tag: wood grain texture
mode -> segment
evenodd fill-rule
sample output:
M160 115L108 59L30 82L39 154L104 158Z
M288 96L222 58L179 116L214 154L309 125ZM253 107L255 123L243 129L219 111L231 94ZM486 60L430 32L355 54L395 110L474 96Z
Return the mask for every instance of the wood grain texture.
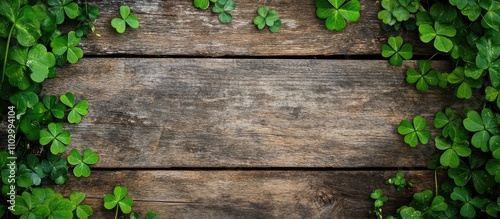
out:
M389 66L386 61L348 60L258 59L179 59L93 58L81 60L78 64L59 69L57 79L47 81L45 93L58 95L70 91L74 93L77 99L86 99L90 102L89 114L81 124L69 127L72 131L73 147L82 148L92 147L102 158L97 167L165 168L176 167L333 167L340 168L363 167L423 167L434 150L432 144L412 149L405 145L396 130L400 121L421 114L432 124L433 115L453 103L448 93L439 89L432 89L427 93L418 93L412 85L406 85L404 73L406 67L415 66L416 62L406 62L406 66L400 68ZM447 67L447 62L438 62L436 67L443 69Z
M379 55L381 46L391 35L403 35L406 41L414 44L415 54L422 54L431 55L435 53L431 46L422 46L417 34L409 34L401 32L394 32L386 33L379 28L381 21L377 18L377 14L380 9L380 1L368 0L361 0L361 19L355 23L349 23L343 32L329 31L323 26L326 21L316 18L314 0L254 0L236 1L236 9L232 13L234 19L231 24L220 24L216 15L209 10L205 11L194 8L192 0L152 0L132 1L110 0L106 1L90 0L88 2L97 5L101 8L101 15L96 24L96 31L103 37L91 37L81 41L86 55L124 54L129 55L156 55L205 56L308 56L331 55ZM259 31L252 22L253 18L257 15L257 8L265 5L277 10L283 22L283 26L278 33L272 33L267 29ZM141 25L138 30L129 29L123 34L117 34L110 24L112 19L119 16L119 7L124 3L132 8L132 12L138 15Z
M408 203L413 193L429 189L433 190L433 171L406 171L407 179L415 179L414 189L397 192L394 187L385 184L384 180L394 176L397 171L236 171L232 170L220 171L138 171L94 171L89 179L71 179L65 186L58 186L54 189L66 196L72 191L85 191L87 199L84 201L92 206L95 212L92 218L100 218L104 216L111 219L115 211L107 211L102 206L102 199L105 194L112 192L117 183L128 188L129 196L135 199L136 205L132 208L143 215L150 210L156 211L161 218L286 218L372 218L367 212L373 208L373 202L369 194L379 187L390 200L384 206L385 214L394 214L397 207Z

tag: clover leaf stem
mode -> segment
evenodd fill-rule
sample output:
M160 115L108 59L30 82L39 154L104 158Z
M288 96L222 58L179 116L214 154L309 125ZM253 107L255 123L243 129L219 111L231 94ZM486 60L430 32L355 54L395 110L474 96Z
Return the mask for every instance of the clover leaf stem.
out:
M115 219L119 218L118 217L118 210L119 208L117 204L116 208Z
M12 26L9 33L7 40L5 52L5 56L3 61L2 78L1 82L3 83L4 82L4 78L5 74L7 60L8 58L9 48L11 37L12 36L15 25L12 25Z
M434 172L435 189L435 193L436 195L434 196L438 196L439 191L437 190L439 190L438 187L437 171L437 168Z

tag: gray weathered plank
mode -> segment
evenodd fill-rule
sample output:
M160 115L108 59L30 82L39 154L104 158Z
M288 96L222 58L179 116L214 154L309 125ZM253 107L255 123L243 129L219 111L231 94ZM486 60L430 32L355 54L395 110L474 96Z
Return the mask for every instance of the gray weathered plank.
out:
M381 22L377 17L377 13L380 9L380 1L362 0L361 19L355 23L351 23L341 32L328 31L324 26L324 20L318 19L315 14L314 0L282 0L270 1L254 0L236 1L236 10L232 12L233 18L232 24L220 24L215 13L194 8L192 0L171 0L125 1L138 16L141 24L138 30L129 29L123 34L117 34L110 24L111 19L119 16L119 7L124 1L118 0L104 1L90 0L87 2L101 6L101 15L96 24L96 31L103 37L91 37L83 41L84 52L88 55L122 54L145 55L217 56L302 56L325 55L367 55L380 54L380 48L390 35L405 35L406 41L415 43L419 42L417 34L408 35L403 33L387 33L381 30L379 26ZM256 14L257 8L266 5L277 10L283 22L283 26L278 33L271 34L269 30L258 31L252 21ZM431 47L423 46L415 46L416 54L433 54Z
M418 92L404 81L404 69L416 63L407 61L404 67L391 67L384 61L352 60L250 59L168 59L91 58L81 60L78 64L59 69L58 78L47 81L45 93L60 94L69 91L75 93L77 99L87 99L90 104L90 113L80 125L72 126L73 147L82 148L91 147L103 157L98 167L129 167L152 168L187 167L423 167L434 150L432 145L412 149L405 145L396 130L400 121L421 114L431 122L434 114L453 102L448 93L436 88L424 94ZM437 67L446 68L446 62L439 62Z
M237 171L233 170L221 171L145 171L138 170L134 171L94 171L88 179L72 179L67 184L54 188L66 196L72 191L85 191L87 198L84 202L90 204L93 208L95 213L92 218L113 217L114 211L105 210L102 206L102 199L106 193L111 193L116 185L127 186L130 197L136 199L136 204L133 210L139 212L143 215L150 210L156 211L161 218L305 218L371 218L368 211L373 209L373 201L370 197L370 193L377 188L381 188L390 201L385 204L384 210L385 214L394 214L397 207L408 203L413 193L429 189L433 190L433 171L406 171L407 179L415 179L415 187L410 190L396 191L394 187L385 184L384 180L394 176L397 171Z

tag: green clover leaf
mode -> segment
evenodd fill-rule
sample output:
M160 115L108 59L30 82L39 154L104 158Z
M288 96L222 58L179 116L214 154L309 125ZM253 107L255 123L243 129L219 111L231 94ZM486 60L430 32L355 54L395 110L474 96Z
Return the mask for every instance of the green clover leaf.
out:
M474 199L472 199L470 190L465 187L455 187L452 192L450 196L452 200L458 201L463 203L463 204L460 210L460 215L466 218L474 218L476 215L476 211L473 204L470 202Z
M407 60L413 58L412 47L410 44L404 44L403 46L403 39L400 35L395 37L389 37L388 42L388 44L383 44L381 49L382 51L382 55L385 59L390 57L389 63L394 66L398 66L402 65L403 59Z
M474 21L481 15L481 9L476 0L449 0L450 4L457 7L459 10L460 8L461 13L469 18L469 20Z
M38 95L31 91L20 91L22 92L18 92L13 95L9 97L10 102L15 105L18 112L26 112L27 108L31 108L38 103L39 99L38 100Z
M50 179L52 179L55 183L59 185L63 184L67 181L69 180L68 172L68 168L66 160L61 158L60 156L54 155L52 153L48 153L47 155L47 159L42 160L41 164L44 172L50 175Z
M441 155L440 160L441 165L445 167L457 168L460 164L460 157L466 157L470 156L472 152L467 141L459 142L454 141L450 141L449 139L442 136L435 137L435 144L436 148L440 150L444 150L444 153Z
M64 112L66 109L65 105L61 103L56 103L57 101L57 97L55 96L49 95L45 95L44 97L43 95L42 101L45 107L55 118L62 119L64 116Z
M449 107L447 107L444 113L442 112L438 112L434 120L434 127L442 129L442 135L445 137L449 137L454 140L459 141L464 139L457 138L460 136L460 137L466 135L463 131L465 130L462 124L462 120L458 112Z
M481 21L482 26L486 28L490 28L496 30L494 31L500 32L500 2L496 1L488 0L483 0L478 2L481 7L487 11L486 14L483 15L483 19Z
M31 79L35 82L40 83L44 81L48 76L49 72L49 68L53 67L55 64L55 59L54 55L50 52L48 52L45 46L41 44L37 44L31 48L30 48L26 62L26 66L30 69L32 73L30 75Z
M234 0L220 0L215 2L215 5L212 10L214 13L218 13L219 15L218 17L220 22L223 23L228 23L232 22L232 16L229 12L235 9L235 5Z
M270 31L274 33L275 32L277 32L282 25L282 23L276 10L270 10L268 6L264 6L259 8L258 8L257 12L258 16L256 16L253 20L253 22L257 27L260 30L264 29L267 26L269 26Z
M468 182L472 180L472 183L476 191L480 194L484 194L487 192L491 191L495 184L495 180L491 175L487 173L485 169L480 167L485 166L487 159L486 154L478 153L472 153L468 158L470 164L470 168L463 160L457 168L450 168L448 171L448 176L453 179L457 186L465 186Z
M80 205L80 204L85 198L85 193L79 192L72 192L69 197L70 200L72 204L72 208L75 212L76 209L76 214L79 219L86 219L90 217L93 213L93 212L92 208L88 205Z
M39 16L41 15L32 8L36 7L27 5L20 8L21 5L19 0L13 0L11 1L0 1L0 15L4 16L8 20L12 23L12 35L16 38L20 45L26 47L34 46L42 34L40 28L40 21Z
M200 9L204 10L208 9L210 2L209 0L194 0L193 2L194 6Z
M80 15L79 10L78 4L74 2L72 1L74 0L48 0L48 4L51 6L48 10L55 16L56 20L56 24L59 24L58 25L63 23L65 19L65 15L67 15L70 19L74 19L78 16Z
M439 22L435 22L433 27L428 24L423 24L419 26L420 38L422 42L427 43L434 40L434 46L438 51L445 52L450 52L454 45L453 42L450 38L456 36L456 29L452 25L448 25L440 24Z
M377 189L372 193L371 193L370 197L375 200L374 205L375 208L379 208L383 206L384 203L388 201L388 198L385 196L383 196L383 193L381 189Z
M494 135L500 134L497 123L496 118L491 109L486 108L481 111L481 115L477 112L472 110L467 113L467 118L463 120L463 124L466 129L471 132L474 132L474 135L472 137L471 142L474 147L479 148L484 152L489 152L488 142L490 139L490 133Z
M84 156L80 155L80 153L77 149L73 149L67 158L68 163L75 165L73 172L76 177L87 177L90 175L91 171L88 165L92 165L97 163L99 159L98 155L95 153L90 149L85 149L83 155Z
M16 195L16 204L13 211L10 212L13 214L19 216L21 216L21 218L44 218L50 215L50 210L47 205L42 205L42 204L38 202L38 200L36 196L28 193L29 192L24 192L20 195L22 196Z
M422 116L418 115L420 116L416 116L413 120L413 125L410 121L406 120L402 120L399 126L398 127L398 133L405 136L404 139L405 143L406 143L412 147L416 147L419 141L423 144L427 144L430 137L430 131L425 129L428 125L428 124Z
M472 96L472 88L478 88L482 87L482 82L466 76L464 72L464 68L462 67L458 67L453 70L451 74L448 75L448 82L451 84L456 84L460 86L456 86L455 90L457 98L461 98L470 99Z
M66 145L70 144L71 140L70 133L69 131L63 131L63 129L62 124L58 123L50 123L48 126L48 131L46 130L40 130L40 138L39 143L44 146L52 142L51 146L50 147L50 151L55 155L62 153L66 151Z
M360 17L360 10L361 6L358 0L351 0L346 2L346 0L315 0L316 10L316 15L322 19L326 19L325 25L328 30L333 30L342 31L346 25L346 21L351 22L356 22Z
M60 218L72 218L73 216L72 208L72 204L70 200L66 199L64 199L60 196L55 196L48 201L48 205L50 210L50 214L48 218L55 218L53 219Z
M82 118L82 116L84 116L88 114L88 103L86 100L82 100L75 104L74 100L74 96L72 93L68 92L60 97L61 102L65 105L69 107L71 110L68 115L68 122L73 123L80 123Z
M498 183L500 183L500 160L498 159L490 159L486 164L486 169L489 174L493 176L495 176L495 181Z
M125 32L127 24L129 27L136 29L140 26L139 21L137 15L133 14L130 14L130 7L128 6L121 6L120 8L120 12L121 18L116 18L112 19L111 24L116 30L120 34Z
M110 210L118 206L121 211L126 214L130 213L131 212L131 208L133 205L133 199L128 197L126 199L125 196L126 196L128 191L126 187L118 186L117 185L114 189L114 195L108 194L104 196L104 207L109 210Z
M407 73L406 81L411 84L416 83L416 86L417 90L422 91L427 91L428 89L428 85L436 86L439 82L438 76L438 72L435 70L431 70L431 64L430 60L419 60L418 62L418 66L421 72L417 72L415 69L411 68L407 70L406 75Z
M83 51L81 48L77 47L81 40L81 38L77 37L75 31L70 31L67 36L60 36L55 38L51 43L51 47L54 54L58 56L63 56L69 63L74 64L80 59L83 57Z

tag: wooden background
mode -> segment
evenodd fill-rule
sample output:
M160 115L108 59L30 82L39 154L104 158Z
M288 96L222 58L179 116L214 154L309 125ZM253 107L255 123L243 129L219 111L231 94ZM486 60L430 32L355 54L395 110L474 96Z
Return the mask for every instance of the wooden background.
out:
M395 130L400 121L421 114L431 123L434 114L453 102L446 91L434 89L421 94L405 82L405 69L416 66L416 60L406 61L402 67L392 67L380 55L380 48L390 34L380 31L377 13L380 9L380 1L361 0L361 20L348 24L344 32L332 32L325 29L324 20L316 19L314 1L292 0L255 0L237 1L232 24L220 24L216 14L194 8L191 0L170 0L124 1L140 19L141 27L118 35L110 25L111 19L117 16L122 1L87 1L101 7L101 15L96 24L96 31L101 37L93 36L82 41L85 57L75 65L58 69L58 77L45 83L44 93L58 95L71 90L78 99L86 99L90 102L89 114L80 125L67 126L72 130L72 143L68 148L91 148L100 155L100 162L94 166L91 177L80 179L72 178L68 183L55 189L67 195L72 191L87 192L86 202L94 208L94 218L113 217L115 212L103 209L102 197L118 185L129 187L129 196L136 200L133 210L143 214L153 209L163 218L369 218L373 203L369 196L374 189L381 187L390 199L384 212L394 213L395 207L408 201L412 192L433 187L433 171L425 170L425 164L434 151L432 144L409 149ZM258 7L268 5L279 12L283 25L278 33L257 30L252 21ZM401 170L416 181L413 191L398 192L383 182ZM416 56L427 57L433 53L427 46L414 46ZM403 35L407 41L417 45L418 36L397 32L392 35ZM448 63L442 61L433 63L437 69L446 70Z

